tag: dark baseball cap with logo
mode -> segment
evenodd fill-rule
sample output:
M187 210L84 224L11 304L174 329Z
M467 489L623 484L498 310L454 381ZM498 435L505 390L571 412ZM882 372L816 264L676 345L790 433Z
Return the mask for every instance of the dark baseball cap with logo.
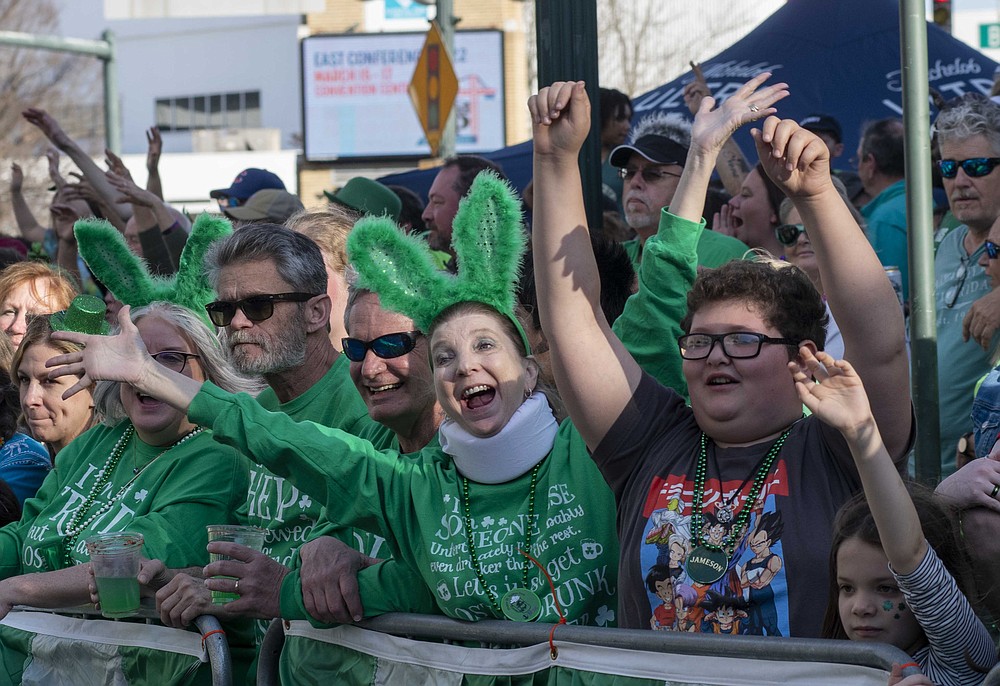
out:
M612 166L621 168L625 167L632 153L636 153L656 164L669 165L684 165L689 149L668 137L656 134L647 134L640 137L632 143L620 145L613 149L608 159Z
M236 198L244 202L259 190L270 189L286 190L285 185L277 175L265 169L253 168L247 168L237 175L230 187L222 189L218 189L210 191L210 198Z
M800 126L814 133L828 133L833 137L836 143L842 143L842 128L838 121L832 116L823 114L813 114L806 117L799 122Z

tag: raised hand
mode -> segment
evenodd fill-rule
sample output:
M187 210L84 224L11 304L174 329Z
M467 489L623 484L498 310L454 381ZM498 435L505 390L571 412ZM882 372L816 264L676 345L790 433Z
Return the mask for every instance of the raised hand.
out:
M717 152L740 126L777 112L773 105L789 94L787 83L779 83L763 88L759 88L772 75L765 71L747 82L715 109L715 99L708 95L702 98L691 129L691 147L709 152Z
M132 177L130 172L119 156L109 149L105 149L105 162L110 172L127 179L131 181Z
M695 78L694 80L686 85L683 90L683 99L689 110L692 115L696 114L700 108L700 105L703 99L711 96L711 92L700 66L692 61L690 62Z
M867 423L873 420L867 396L861 379L847 360L836 360L823 351L813 354L808 347L800 347L799 358L788 363L800 398L813 414L827 424L846 434L851 434Z
M60 155L59 151L55 148L48 148L46 151L46 156L48 163L48 170L50 178L57 188L61 188L67 184L59 169Z
M793 120L782 120L772 116L765 120L761 130L751 130L761 163L766 173L787 196L794 199L814 196L832 189L829 149L819 137L801 127Z
M12 194L21 193L23 186L23 180L24 178L22 169L16 162L11 164L11 175L10 190Z
M154 126L146 131L146 136L148 148L147 153L147 158L146 162L147 170L151 172L158 168L158 164L162 151L162 139L158 127Z
M141 188L136 185L130 176L124 176L109 170L105 176L112 188L113 188L121 194L116 200L116 202L125 202L145 207L153 207L160 202L159 198L147 190Z
M591 121L591 109L584 82L556 82L531 96L528 101L528 106L531 116L533 129L534 151L536 155L566 154L577 155L590 131Z
M727 203L722 205L719 212L716 212L713 216L712 230L719 233L736 238L736 229L732 222L732 206Z
M57 121L43 109L39 108L29 108L21 114L27 121L35 126L60 150L64 151L69 148L74 146L74 142L63 130Z

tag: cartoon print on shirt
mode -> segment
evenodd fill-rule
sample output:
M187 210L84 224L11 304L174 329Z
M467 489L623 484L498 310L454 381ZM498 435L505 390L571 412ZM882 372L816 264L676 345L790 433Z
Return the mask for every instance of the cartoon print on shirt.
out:
M654 609L650 622L651 630L671 630L675 629L676 611L674 596L673 578L669 568L664 565L654 565L647 575L645 580L647 589L661 599L662 604Z
M693 500L693 480L680 475L654 479L647 497L644 513L647 517L644 540L640 555L650 607L650 624L653 628L666 629L656 616L666 616L665 599L666 584L656 581L664 571L669 575L673 601L673 630L714 633L735 631L760 635L788 636L788 611L786 569L780 540L783 528L781 514L776 509L776 496L788 496L787 470L783 461L779 459L752 507L749 520L739 531L733 531L752 485L740 479L721 483L713 477L706 480L701 516L703 541L732 551L727 571L718 581L707 585L693 582L684 566L694 545L691 536L691 511ZM734 598L721 611L705 609L716 605L710 598Z

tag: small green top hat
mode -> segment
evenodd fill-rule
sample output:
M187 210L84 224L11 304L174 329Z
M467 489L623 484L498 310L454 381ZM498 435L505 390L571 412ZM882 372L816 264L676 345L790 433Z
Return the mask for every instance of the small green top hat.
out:
M50 326L55 331L71 331L93 335L107 335L111 332L109 325L105 318L106 305L102 298L86 294L75 297L68 310L57 312L50 316Z

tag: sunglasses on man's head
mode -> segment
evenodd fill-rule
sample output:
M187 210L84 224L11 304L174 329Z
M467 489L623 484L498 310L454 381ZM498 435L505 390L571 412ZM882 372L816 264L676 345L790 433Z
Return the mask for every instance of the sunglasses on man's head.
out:
M411 331L385 334L369 341L348 337L342 338L342 345L345 356L352 362L363 362L369 348L378 357L384 359L390 359L402 356L412 351L416 344L417 338L423 334L419 331Z
M990 174L1000 162L1000 158L996 157L980 157L961 160L943 159L938 162L939 169L943 178L952 179L956 177L960 166L967 176L974 178L982 177Z
M273 316L275 302L304 302L316 296L315 294L293 292L291 293L269 294L254 295L237 301L218 301L210 303L205 307L213 324L218 327L225 327L230 325L238 308L251 322L262 322Z
M805 227L801 224L785 224L777 226L774 230L777 239L783 246L790 246L795 244L801 234L807 234Z

